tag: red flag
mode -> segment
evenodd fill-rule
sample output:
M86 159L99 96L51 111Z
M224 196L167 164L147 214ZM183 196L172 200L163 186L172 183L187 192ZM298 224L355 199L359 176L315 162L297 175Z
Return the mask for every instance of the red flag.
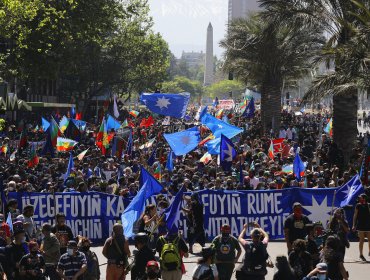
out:
M151 127L149 126L154 125L154 120L152 116L148 117L147 119L143 118L140 124L140 127Z
M276 139L272 140L273 147L274 149L274 153L277 153L282 152L282 151L284 147L285 146L283 142L286 139L282 138L278 138L280 139Z
M24 128L21 134L18 148L20 149L26 147L27 143L27 130L28 129Z
M76 115L75 119L78 120L82 120L82 112L78 112L80 113L76 113Z

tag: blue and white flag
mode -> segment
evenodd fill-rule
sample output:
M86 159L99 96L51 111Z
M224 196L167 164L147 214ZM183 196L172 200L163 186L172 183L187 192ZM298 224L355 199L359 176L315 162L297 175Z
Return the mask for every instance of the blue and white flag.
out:
M182 131L170 134L165 134L163 135L166 140L177 157L178 156L185 155L195 149L198 145L201 140L200 137L200 133L198 128L196 127L192 127L192 128Z
M170 150L167 156L166 169L171 172L172 172L174 168L174 164L173 160L174 156L175 156L173 151L171 150Z
M232 166L232 163L235 158L237 154L234 145L230 139L223 135L221 135L220 155L220 164L222 167L224 171L230 171Z
M106 125L107 131L110 131L111 129L118 130L121 126L120 122L115 119L110 115L109 114L106 122Z
M70 157L69 160L66 174L64 176L64 181L66 181L69 177L71 173L71 172L74 167L73 155L71 151L70 153Z
M140 189L139 191L124 211L121 217L122 223L124 230L124 235L129 238L134 235L133 228L135 222L139 220L140 215L144 212L145 202L149 198L153 195L161 192L163 188L159 182L148 172L145 168L141 167L140 180Z
M180 220L181 209L181 205L183 200L183 196L185 191L185 189L183 186L176 195L170 206L164 212L167 229L169 234L176 233L178 232L177 222Z
M157 148L155 147L150 156L147 162L148 165L151 166L155 163L157 155Z
M299 153L296 153L293 163L293 172L297 180L300 181L302 176L304 176L305 169L305 165L303 161L301 159L299 155Z
M140 97L141 103L145 105L148 109L154 113L161 115L169 116L177 118L184 118L186 113L187 108L190 98L190 93L169 94L157 93L143 93Z
M7 223L9 227L11 232L13 233L13 226L11 214L9 211L6 221L6 225Z
M253 118L255 113L255 111L254 98L252 97L247 106L245 110L242 115L243 116L247 118Z
M44 132L46 132L50 125L50 122L49 122L45 119L42 117L42 128Z
M340 202L340 207L344 207L348 205L352 205L356 203L356 200L360 194L362 194L364 191L360 178L357 174L354 177L350 179L347 183L340 187L337 191L337 198Z

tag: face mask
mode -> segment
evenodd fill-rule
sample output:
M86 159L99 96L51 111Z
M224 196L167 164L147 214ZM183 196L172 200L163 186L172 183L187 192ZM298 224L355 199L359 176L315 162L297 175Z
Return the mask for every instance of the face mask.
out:
M67 248L67 252L69 256L72 256L74 251L73 249L69 248Z
M317 276L318 280L326 280L326 275L324 274L317 274Z
M147 272L148 277L151 279L157 278L158 277L158 273L155 271L151 270Z

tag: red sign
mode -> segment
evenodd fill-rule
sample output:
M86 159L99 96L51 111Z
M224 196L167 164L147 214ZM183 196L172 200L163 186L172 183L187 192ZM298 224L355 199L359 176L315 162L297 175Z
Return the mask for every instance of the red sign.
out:
M233 99L230 99L226 100L219 100L218 110L219 109L224 109L229 110L234 108L235 104L235 103Z

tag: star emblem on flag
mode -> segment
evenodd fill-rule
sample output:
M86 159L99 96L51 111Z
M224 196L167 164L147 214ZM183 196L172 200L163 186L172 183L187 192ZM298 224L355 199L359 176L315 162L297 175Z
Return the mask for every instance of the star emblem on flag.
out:
M327 204L327 196L323 199L321 203L318 203L314 196L312 196L312 201L311 205L303 206L302 207L312 214L308 214L308 218L313 222L323 221L324 228L330 219L331 206Z
M233 147L227 143L226 142L227 148L226 150L222 150L225 152L223 153L227 155L228 156L224 158L225 161L232 162L233 158Z
M172 104L168 101L170 100L168 99L163 96L163 97L157 99L156 104L155 106L159 107L162 111L163 108L167 108L168 110L168 105Z

